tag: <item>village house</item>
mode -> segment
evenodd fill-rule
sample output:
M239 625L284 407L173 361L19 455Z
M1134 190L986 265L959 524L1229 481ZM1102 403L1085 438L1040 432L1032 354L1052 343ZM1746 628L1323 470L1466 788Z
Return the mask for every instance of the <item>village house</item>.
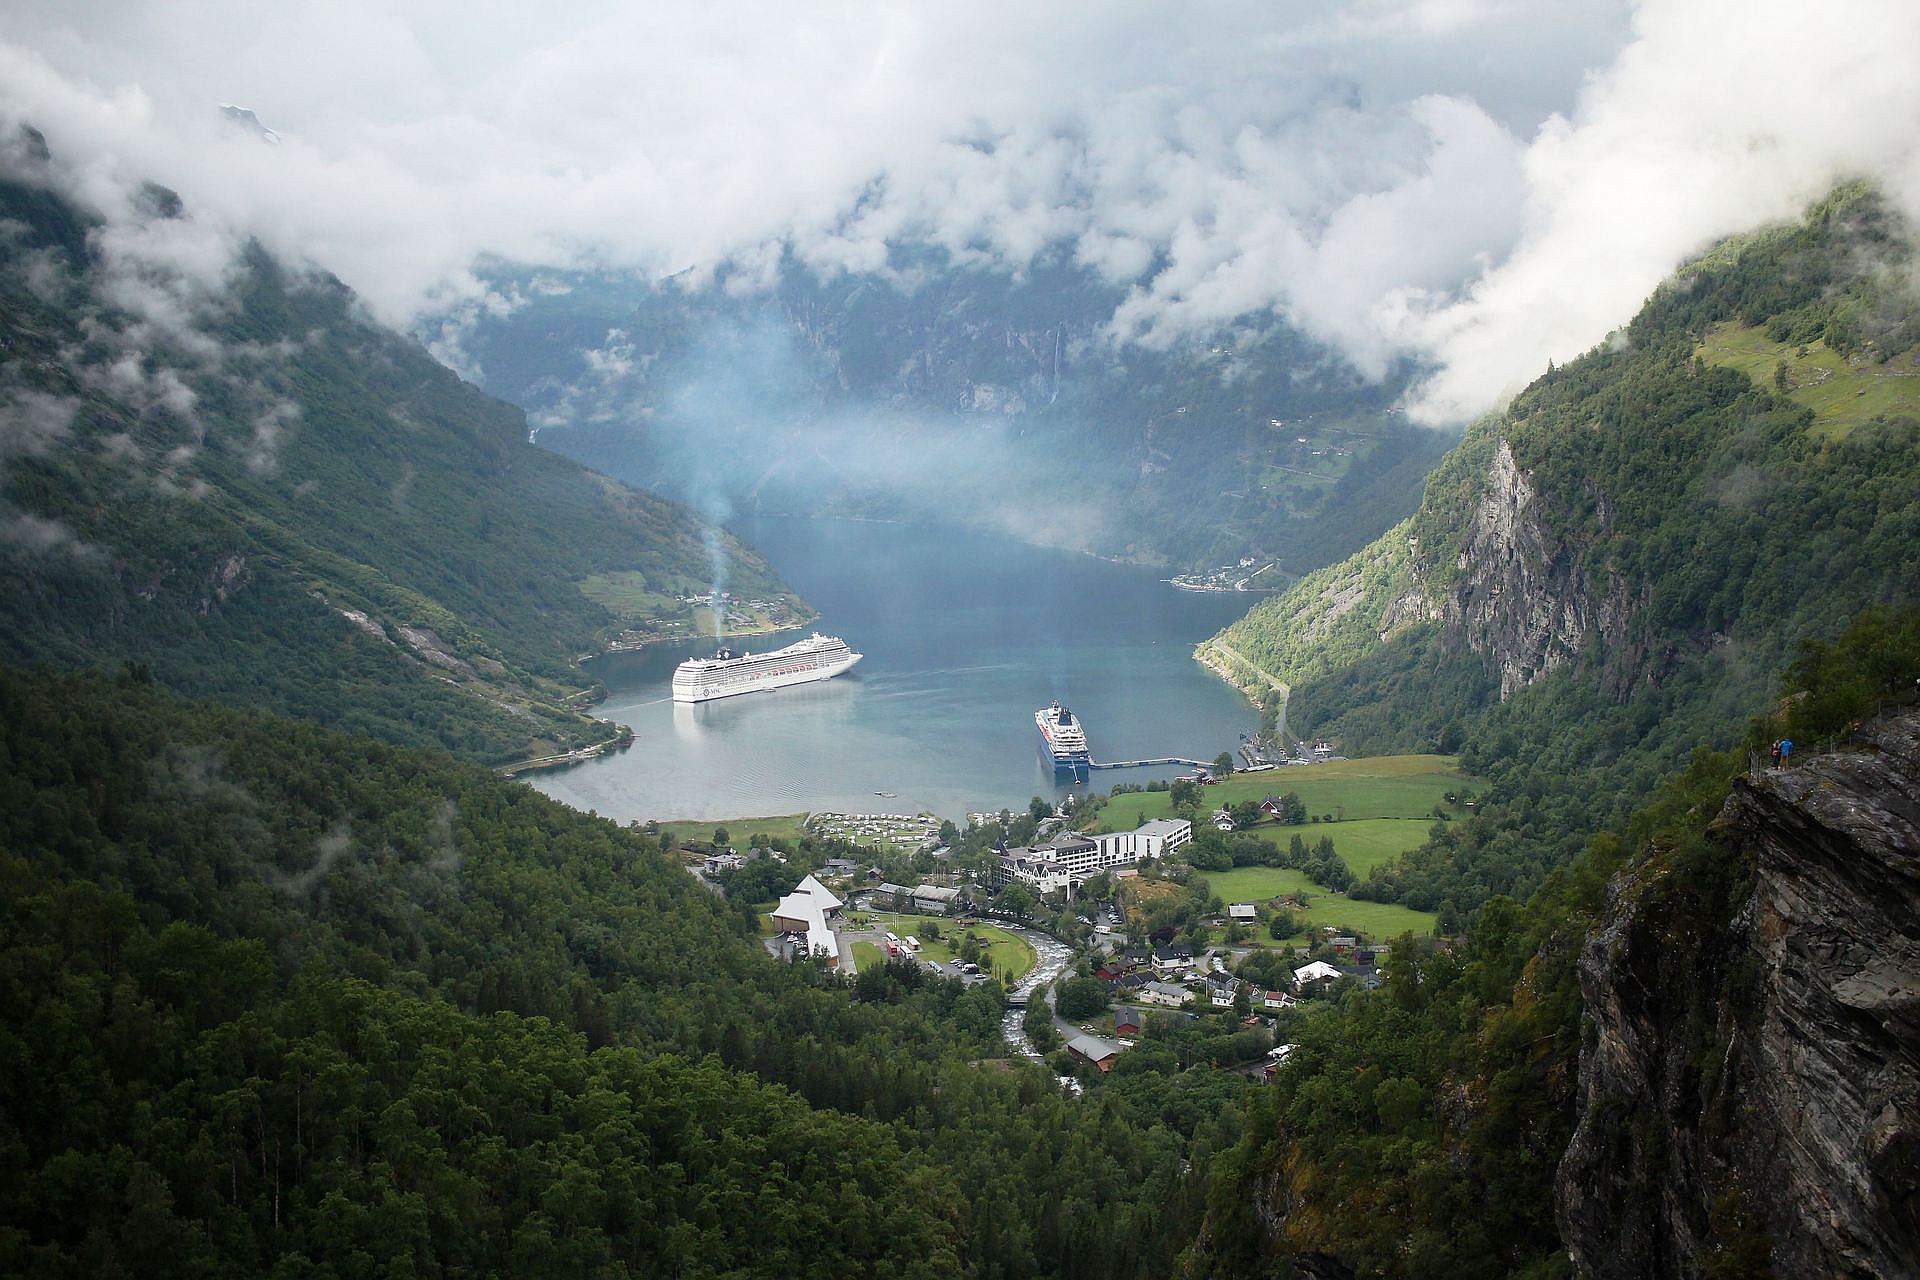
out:
M1233 903L1228 906L1228 918L1233 921L1250 922L1257 920L1257 906L1253 903Z
M1304 990L1310 985L1317 983L1336 980L1343 976L1340 970L1332 965L1322 961L1315 961L1294 970L1294 983L1297 990Z
M1207 990L1210 1003L1216 1007L1232 1007L1240 989L1240 981L1230 975L1216 973L1207 978Z
M1109 1071L1120 1050L1119 1046L1090 1035L1079 1035L1068 1041L1067 1048L1071 1054L1082 1061L1090 1063L1103 1073Z
M1188 1003L1189 993L1185 988L1160 981L1151 981L1141 985L1134 997L1144 1002L1172 1008L1182 1008Z
M1282 991L1265 991L1262 997L1262 1007L1270 1011L1281 1011L1294 1007L1297 1002L1294 996L1290 992Z
M1114 1010L1115 1035L1127 1037L1137 1037L1142 1034L1144 1025L1144 1015L1139 1011L1126 1006L1119 1006Z
M1152 966L1156 973L1164 977L1182 972L1190 968L1192 964L1193 956L1191 947L1181 944L1173 944L1154 949L1152 960Z
M1224 808L1215 810L1211 816L1212 822L1216 829L1223 832L1234 830L1234 824L1231 814Z

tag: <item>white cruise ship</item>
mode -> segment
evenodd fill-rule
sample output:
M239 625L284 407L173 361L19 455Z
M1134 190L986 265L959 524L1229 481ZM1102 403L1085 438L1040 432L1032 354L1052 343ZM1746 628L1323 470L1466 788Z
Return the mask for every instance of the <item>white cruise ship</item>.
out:
M1086 769L1090 763L1090 752L1083 725L1057 701L1035 713L1035 720L1043 740L1044 747L1056 770L1077 772Z
M686 660L677 668L671 685L674 702L695 703L746 693L829 679L852 668L864 655L851 651L842 639L817 634L784 648L761 654L736 654L722 647L712 658Z

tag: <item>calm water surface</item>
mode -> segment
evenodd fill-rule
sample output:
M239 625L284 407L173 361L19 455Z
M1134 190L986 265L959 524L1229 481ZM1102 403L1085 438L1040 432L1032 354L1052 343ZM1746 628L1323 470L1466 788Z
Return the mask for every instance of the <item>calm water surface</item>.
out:
M636 742L627 752L528 778L556 799L615 818L725 818L830 809L931 812L953 818L1065 793L1040 755L1033 711L1057 697L1083 718L1096 761L1172 755L1210 759L1257 725L1251 704L1191 660L1191 647L1250 606L1253 596L1184 592L1157 581L1152 573L979 534L856 521L756 519L735 526L822 615L815 629L840 636L866 657L852 672L830 681L691 706L670 702L670 673L684 657L711 652L711 642L600 657L588 668L611 692L596 713L633 726ZM1095 787L1175 775L1178 769L1096 771ZM777 648L793 635L743 641L753 649Z

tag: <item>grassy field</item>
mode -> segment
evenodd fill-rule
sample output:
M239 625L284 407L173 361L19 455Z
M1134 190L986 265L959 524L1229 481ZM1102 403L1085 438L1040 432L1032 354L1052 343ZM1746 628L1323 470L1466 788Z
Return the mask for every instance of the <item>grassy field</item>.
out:
M675 840L688 839L704 843L710 840L716 827L724 827L732 844L742 847L753 835L763 834L773 837L787 837L797 840L803 833L802 826L807 815L803 813L756 818L661 822L663 834Z
M1309 896L1308 909L1295 915L1316 927L1325 925L1362 932L1380 941L1410 931L1418 935L1432 934L1437 917L1432 913L1420 912L1395 904L1354 900L1332 892L1310 881L1301 871L1282 868L1245 867L1226 872L1210 872L1204 876L1210 890L1226 902L1263 902L1272 897L1306 892ZM1263 924L1254 930L1266 942Z
M1244 867L1225 872L1212 872L1204 874L1210 890L1219 895L1224 902L1262 902L1273 897L1301 892L1326 892L1309 879L1303 871L1285 868Z
M876 913L869 917L872 927L893 932L902 937L913 935L921 941L920 959L943 964L954 959L956 946L962 933L971 932L982 942L985 952L981 964L997 975L1017 980L1033 968L1037 958L1031 944L997 926L978 924L963 928L952 920L944 918ZM938 939L931 938L926 931L928 924L936 925L943 936Z
M1387 941L1402 933L1410 932L1420 937L1434 933L1437 917L1434 913L1416 911L1398 904L1353 900L1327 892L1311 898L1303 917L1314 926L1329 926L1363 933L1378 941Z
M624 620L687 616L688 608L682 601L688 592L700 589L684 580L672 581L663 579L657 585L636 570L594 574L579 583L582 592Z
M1912 351L1882 363L1853 364L1818 340L1802 347L1771 341L1761 328L1730 323L1711 329L1696 353L1709 364L1738 369L1769 390L1782 360L1788 368L1789 398L1815 412L1817 429L1826 437L1837 438L1876 418L1902 416L1920 418L1920 368Z
M1265 825L1248 829L1250 834L1256 835L1281 848L1288 847L1293 835L1299 834L1309 847L1323 837L1332 838L1337 853L1358 878L1365 878L1375 867L1391 861L1426 841L1435 820L1429 818L1368 818L1332 823L1309 823L1297 826Z
M1401 755L1332 762L1231 777L1205 788L1205 804L1210 810L1289 791L1298 794L1311 815L1331 815L1342 820L1377 818L1427 819L1447 791L1473 787L1475 781L1460 772L1455 757L1434 755ZM1148 818L1169 816L1170 800L1168 792L1141 792L1113 797L1099 813L1099 830L1129 830Z
M882 948L870 942L856 941L853 945L853 954L857 970L864 971L872 966L883 965L886 958Z

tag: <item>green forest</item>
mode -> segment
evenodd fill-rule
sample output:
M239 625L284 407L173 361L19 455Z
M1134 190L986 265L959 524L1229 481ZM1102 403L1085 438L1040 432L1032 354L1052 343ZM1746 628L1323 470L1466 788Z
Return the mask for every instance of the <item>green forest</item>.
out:
M1751 894L1753 869L1745 855L1714 838L1712 826L1735 781L1775 738L1830 746L1889 702L1911 702L1920 686L1920 611L1865 612L1832 642L1809 641L1778 685L1782 711L1736 728L1723 751L1697 747L1686 765L1621 822L1595 831L1572 862L1551 872L1530 898L1491 897L1457 946L1438 951L1397 943L1386 980L1377 993L1351 993L1329 1012L1299 1024L1293 1053L1272 1087L1252 1095L1242 1140L1213 1163L1206 1248L1189 1275L1263 1275L1282 1258L1332 1254L1364 1277L1562 1276L1570 1273L1554 1217L1551 1183L1574 1126L1583 1009L1574 964L1615 878L1656 905L1656 918L1712 953ZM1696 1035L1708 1042L1738 976L1724 971L1678 990ZM1739 1232L1729 1229L1706 1250L1703 1275L1770 1276Z
M0 659L72 666L140 661L167 687L294 714L400 742L435 743L495 763L608 737L578 710L587 684L571 661L605 642L625 620L580 590L591 575L620 571L669 596L707 589L717 560L732 591L792 600L759 555L667 501L638 493L529 444L523 412L476 391L415 343L371 322L337 281L287 269L256 247L243 254L215 299L195 301L192 281L160 281L150 313L123 301L131 290L88 215L24 173L0 183L0 400L25 427L6 443L0 486ZM172 193L151 189L150 222L185 218Z
M1287 715L1294 732L1335 738L1349 756L1418 749L1459 754L1462 769L1491 782L1477 814L1356 886L1355 894L1445 913L1470 912L1498 893L1523 898L1578 854L1592 831L1618 824L1703 741L1724 746L1770 694L1773 677L1804 639L1834 636L1862 608L1920 597L1920 379L1902 375L1920 349L1920 312L1899 282L1912 260L1910 231L1869 188L1848 187L1819 203L1803 222L1734 239L1678 273L1614 340L1536 380L1501 414L1478 422L1429 478L1420 510L1375 545L1254 610L1214 640L1293 685ZM1570 574L1533 605L1543 614L1562 606L1621 621L1588 631L1570 660L1502 699L1488 650L1532 620L1507 616L1466 568L1496 451L1504 445L1534 491L1552 571ZM1787 347L1838 353L1892 410L1834 427L1787 371L1759 378L1717 357L1708 340L1734 323ZM1469 638L1468 614L1496 620Z
M1143 1055L1089 1098L1069 1100L1046 1068L1003 1059L998 988L929 980L909 965L864 973L858 985L766 957L750 916L702 887L645 834L576 812L452 757L261 714L184 701L135 673L0 676L0 1001L0 1271L41 1275L846 1275L1120 1276L1165 1274L1199 1229L1205 1188L1187 1171L1238 1138L1232 1109L1246 1082L1171 1054Z

